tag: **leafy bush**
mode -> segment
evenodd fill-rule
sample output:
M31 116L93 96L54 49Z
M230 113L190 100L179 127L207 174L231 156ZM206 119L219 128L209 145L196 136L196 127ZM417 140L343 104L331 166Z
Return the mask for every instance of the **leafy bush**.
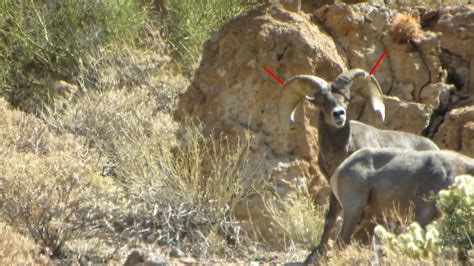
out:
M398 254L403 253L415 258L426 257L432 258L440 254L439 239L439 233L435 226L431 225L427 225L426 231L417 223L412 223L406 232L397 236L387 231L384 227L379 225L375 228L375 232L378 237L380 237L386 246L386 250L390 255L395 256Z
M474 177L465 175L463 176L458 176L450 189L441 191L439 195L439 201L438 205L444 214L440 220L438 228L440 236L441 245L444 247L455 246L458 250L458 255L462 260L467 259L467 251L472 248L474 239Z
M63 80L83 86L87 86L94 83L94 77L86 75L85 65L94 58L97 52L107 46L119 43L131 43L142 34L148 23L147 12L139 0L106 0L100 1L78 0L26 1L4 0L0 5L0 49L2 53L0 60L0 94L6 97L10 103L28 110L33 110L45 103L51 102L54 96L58 93L52 85L55 81Z
M389 232L382 226L378 225L375 230L376 235L380 238L385 245L388 252L395 256L397 254L406 254L412 257L417 258L427 257L432 258L453 247L458 248L458 258L461 260L467 260L467 252L472 246L474 235L473 225L474 219L474 181L472 176L465 175L456 177L455 182L446 190L442 190L439 194L438 206L443 213L442 218L427 226L425 231L418 223L411 223L407 232L397 236Z
M178 65L186 74L190 75L194 68L195 63L199 60L203 43L207 40L212 32L220 28L223 23L254 5L259 1L253 0L239 0L233 1L211 0L176 0L172 1L168 1L168 14L166 18L166 30L168 40L174 49L173 54L178 61Z

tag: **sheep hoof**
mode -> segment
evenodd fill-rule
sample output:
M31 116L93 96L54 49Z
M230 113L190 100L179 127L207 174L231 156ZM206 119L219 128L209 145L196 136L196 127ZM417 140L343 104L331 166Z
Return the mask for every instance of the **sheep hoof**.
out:
M315 248L308 256L305 260L304 263L304 265L318 265L319 263L319 258L323 252L321 249L317 248Z

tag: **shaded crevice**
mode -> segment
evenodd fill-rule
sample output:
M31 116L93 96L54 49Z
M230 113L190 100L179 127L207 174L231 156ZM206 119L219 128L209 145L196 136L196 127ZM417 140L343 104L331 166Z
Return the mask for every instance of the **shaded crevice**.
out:
M276 60L279 62L283 59L288 49L288 45L285 45L282 52L277 52L276 55Z
M392 80L389 88L386 94L387 95L391 95L391 93L393 89L396 78L395 77L392 65L391 54L388 52L386 56L386 59L389 67L389 71L392 78ZM384 36L382 36L379 40L380 43L383 48L383 49L388 51L387 47L384 42L383 40Z
M463 77L459 77L457 72L455 71L461 67L457 66L450 65L456 63L451 59L453 58L458 61L461 65L463 67L467 67L465 68L469 69L469 62L467 62L460 56L452 52L445 48L441 47L441 51L440 60L442 67L447 70L448 73L447 78L447 83L449 83L454 84L458 91L462 90L465 86L467 89L467 84L465 80L464 81L460 80Z
M427 137L431 139L433 139L433 138L439 130L439 128L443 123L446 115L448 111L448 109L441 110L438 108L439 109L434 109L432 114L428 125L421 133L422 136Z

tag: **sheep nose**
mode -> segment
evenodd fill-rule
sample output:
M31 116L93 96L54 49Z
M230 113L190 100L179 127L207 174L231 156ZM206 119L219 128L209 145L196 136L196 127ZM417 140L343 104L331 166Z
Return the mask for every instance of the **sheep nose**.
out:
M339 108L337 109L332 112L333 117L338 118L344 115L345 115L345 110L341 108L340 110Z

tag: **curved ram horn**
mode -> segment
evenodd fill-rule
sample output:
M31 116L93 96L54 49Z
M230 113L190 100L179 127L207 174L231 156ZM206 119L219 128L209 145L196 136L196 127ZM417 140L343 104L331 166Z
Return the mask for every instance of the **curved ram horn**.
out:
M332 85L333 89L339 90L346 89L353 91L369 101L373 111L378 113L381 117L383 121L385 117L385 106L383 102L383 93L377 81L373 76L368 74L365 70L359 69L352 69L347 71L340 74L334 81Z
M307 97L313 96L316 92L324 90L329 90L328 83L324 80L318 77L310 75L297 75L292 77L287 81L280 94L278 102L278 110L280 122L285 126L287 126L294 121L294 113L296 108L299 103Z

